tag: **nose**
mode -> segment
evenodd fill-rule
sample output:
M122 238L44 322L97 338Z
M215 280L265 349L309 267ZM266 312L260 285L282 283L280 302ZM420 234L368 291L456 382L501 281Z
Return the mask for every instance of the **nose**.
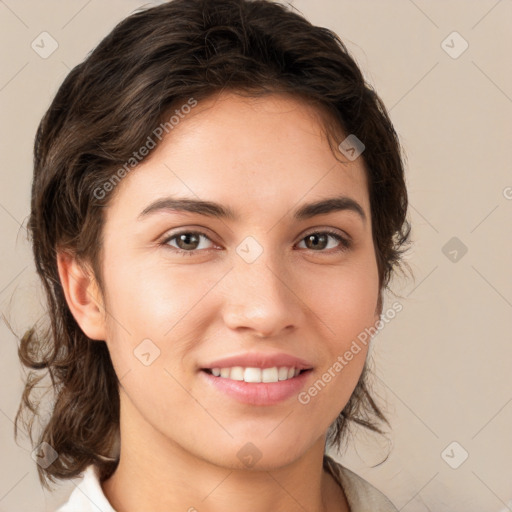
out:
M223 306L223 315L225 324L231 329L239 331L248 331L254 336L262 338L271 337L278 337L293 332L303 320L305 304L295 289L297 286L289 270L282 264L278 264L263 252L256 261L249 263L240 258L236 259L232 269L223 281L225 287L223 294L225 298Z

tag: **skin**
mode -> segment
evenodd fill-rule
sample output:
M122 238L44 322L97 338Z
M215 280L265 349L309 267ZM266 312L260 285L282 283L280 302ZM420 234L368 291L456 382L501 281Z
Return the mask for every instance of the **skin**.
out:
M349 400L363 368L368 348L364 348L305 406L294 396L274 406L246 405L204 384L198 369L203 363L244 351L285 352L309 360L314 367L304 388L312 385L346 351L359 333L379 320L377 266L372 236L369 197L362 157L350 162L340 154L335 158L324 135L319 111L299 99L275 94L256 99L243 98L227 91L199 103L140 165L120 181L106 211L102 260L104 287L102 294L90 270L68 254L58 254L59 271L70 310L89 338L106 341L120 385L121 415L121 462L112 477L101 484L107 498L118 512L185 510L232 512L247 509L248 502L252 512L293 511L327 512L349 510L343 491L321 467L327 430ZM139 214L155 199L170 195L215 201L234 210L240 217L239 222L172 210L154 212L138 220ZM362 206L368 220L349 210L332 212L301 221L294 220L291 213L302 204L339 195L350 196ZM250 265L238 255L235 248L248 236L253 236L264 250ZM143 339L150 339L160 349L160 356L146 367L133 354ZM319 249L307 244L306 236L330 228L353 241L348 251L335 238L319 239ZM175 250L190 247L175 238L165 243L165 238L189 230L203 232L192 254L179 255ZM256 447L262 458L250 469L236 455L248 441Z

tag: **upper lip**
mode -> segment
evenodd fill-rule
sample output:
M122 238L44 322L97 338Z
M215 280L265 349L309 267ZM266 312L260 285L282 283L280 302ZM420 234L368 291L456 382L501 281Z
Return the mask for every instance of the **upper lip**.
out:
M297 368L301 370L312 369L313 365L306 360L284 353L245 353L226 357L211 362L206 365L201 367L201 369L224 368L237 366L244 367L262 368L281 367L290 367Z

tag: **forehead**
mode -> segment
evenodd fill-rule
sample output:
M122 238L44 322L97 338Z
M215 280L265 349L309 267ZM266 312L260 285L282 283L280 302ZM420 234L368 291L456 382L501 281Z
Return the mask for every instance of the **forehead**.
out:
M165 194L212 200L229 206L241 215L255 213L271 216L298 203L338 194L349 195L359 202L369 214L366 174L362 157L350 162L339 153L337 160L331 151L325 134L322 111L303 100L289 96L273 94L257 98L242 97L236 94L225 92L206 99L180 117L179 121L147 158L125 177L118 186L109 208L113 212L136 210L139 214L150 201Z

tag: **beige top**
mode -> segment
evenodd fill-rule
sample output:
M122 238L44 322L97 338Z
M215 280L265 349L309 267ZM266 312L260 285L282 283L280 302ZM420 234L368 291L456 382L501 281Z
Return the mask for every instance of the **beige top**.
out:
M386 496L361 477L347 468L338 463L328 455L324 455L324 468L329 471L334 478L340 485L344 492L350 508L350 512L398 512L398 510Z
M350 508L350 512L399 512L396 508L382 493L361 477L338 463L328 455L324 455L324 468L330 473L343 489ZM116 512L105 496L99 481L97 466L89 465L84 472L82 480L72 492L67 502L55 512Z

